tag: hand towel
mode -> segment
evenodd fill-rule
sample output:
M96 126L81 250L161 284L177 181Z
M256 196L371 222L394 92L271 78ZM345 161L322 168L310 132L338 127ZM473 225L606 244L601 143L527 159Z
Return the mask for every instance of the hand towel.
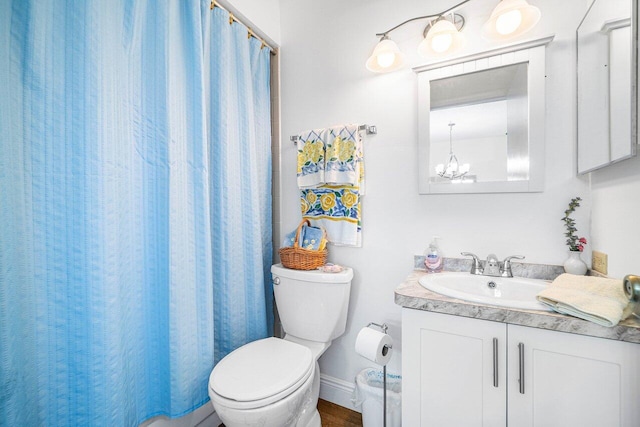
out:
M608 327L613 327L632 313L632 309L629 299L625 296L621 280L586 276L579 276L568 274L562 274L551 283L548 288L537 294L537 300L551 307L554 311L580 318Z
M327 130L312 130L303 132L299 135L296 143L297 147L297 182L299 188L308 188L317 186L325 183L325 142L327 134Z
M326 144L325 171L325 182L328 184L357 186L362 176L360 169L361 163L363 158L362 139L359 130L359 124L333 127L327 130Z
M324 231L320 228L303 225L303 231L301 239L299 246L304 249L311 250L320 250L321 243L324 237Z
M282 243L281 248L290 247L294 247L295 243L296 231L298 230L294 230L286 235Z
M359 189L355 186L333 186L328 185L317 188L301 190L301 204L302 218L311 220L312 224L325 228L327 234L327 240L333 244L338 245L361 247L361 211Z
M324 231L320 228L303 225L301 228L299 242L299 247L308 250L323 250L325 246L326 242L324 238ZM294 247L296 239L296 229L285 236L281 247Z

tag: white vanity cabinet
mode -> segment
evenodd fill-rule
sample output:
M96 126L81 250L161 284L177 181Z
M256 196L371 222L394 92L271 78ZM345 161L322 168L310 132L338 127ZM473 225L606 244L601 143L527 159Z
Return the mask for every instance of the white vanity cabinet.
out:
M402 374L403 382L402 413L403 425L410 426L448 427L485 426L506 426L506 329L505 324L402 308ZM497 360L497 388L494 384L494 360ZM497 343L497 353L494 359L494 343Z
M618 341L513 325L507 325L508 345L507 355L508 359L508 423L510 427L574 426L631 427L640 425L640 345ZM521 351L523 358L524 389L520 390L519 376Z
M470 426L557 427L636 427L640 425L640 345L636 344L489 321L403 308L402 324L403 404L403 423L408 426L466 427Z

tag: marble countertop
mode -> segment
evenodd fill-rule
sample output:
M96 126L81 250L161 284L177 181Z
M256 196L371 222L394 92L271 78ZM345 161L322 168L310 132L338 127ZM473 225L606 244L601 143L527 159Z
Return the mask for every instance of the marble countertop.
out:
M455 299L430 291L420 285L418 281L423 275L428 274L423 271L413 271L406 280L395 289L395 303L403 307L434 312L481 319L505 323L551 330L616 340L635 343L640 343L640 319L633 315L612 328L606 327L581 319L553 312L516 309L487 305Z

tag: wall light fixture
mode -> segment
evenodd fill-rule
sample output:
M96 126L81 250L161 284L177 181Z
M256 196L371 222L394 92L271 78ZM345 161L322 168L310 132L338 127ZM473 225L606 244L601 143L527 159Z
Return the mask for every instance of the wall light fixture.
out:
M460 31L464 26L464 16L453 13L446 17L441 16L428 24L423 33L424 37L418 47L418 53L424 57L445 56L453 53L464 47L466 40L464 36Z
M471 0L465 0L440 13L416 17L403 22L382 33L375 34L381 39L366 62L366 68L371 71L381 73L395 71L402 68L406 65L406 56L389 37L389 33L408 23L419 20L428 20L427 25L423 32L424 38L418 46L418 53L424 57L440 57L450 55L464 47L466 39L461 32L465 23L465 17L454 12ZM492 13L489 20L484 24L482 33L485 38L492 40L503 40L521 35L532 29L540 19L540 10L536 7L528 4L527 0L501 0Z
M534 27L540 19L541 15L539 8L531 5L525 0L501 0L499 4L494 9L488 21L484 24L482 32L484 37L488 39L500 40L518 36L525 33Z
M403 68L406 63L406 58L405 54L401 52L396 43L389 39L385 33L366 62L366 68L373 72L391 72Z

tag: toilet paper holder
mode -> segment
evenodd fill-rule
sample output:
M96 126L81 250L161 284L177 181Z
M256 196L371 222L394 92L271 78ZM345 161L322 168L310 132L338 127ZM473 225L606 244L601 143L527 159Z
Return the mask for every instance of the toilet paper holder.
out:
M383 427L386 427L387 423L387 393L386 380L387 374L386 363L383 367ZM384 334L387 334L388 326L386 323L379 324L374 322L370 322L367 326L368 327L374 326L380 328ZM385 345L382 351L385 356L389 350L394 347L391 345Z
M379 324L374 322L371 322L366 326L369 327L375 326L381 329L384 334L387 334L388 326L386 323ZM383 350L383 354L386 355L386 351L393 348L393 346L391 345L386 345L383 347L387 350Z

